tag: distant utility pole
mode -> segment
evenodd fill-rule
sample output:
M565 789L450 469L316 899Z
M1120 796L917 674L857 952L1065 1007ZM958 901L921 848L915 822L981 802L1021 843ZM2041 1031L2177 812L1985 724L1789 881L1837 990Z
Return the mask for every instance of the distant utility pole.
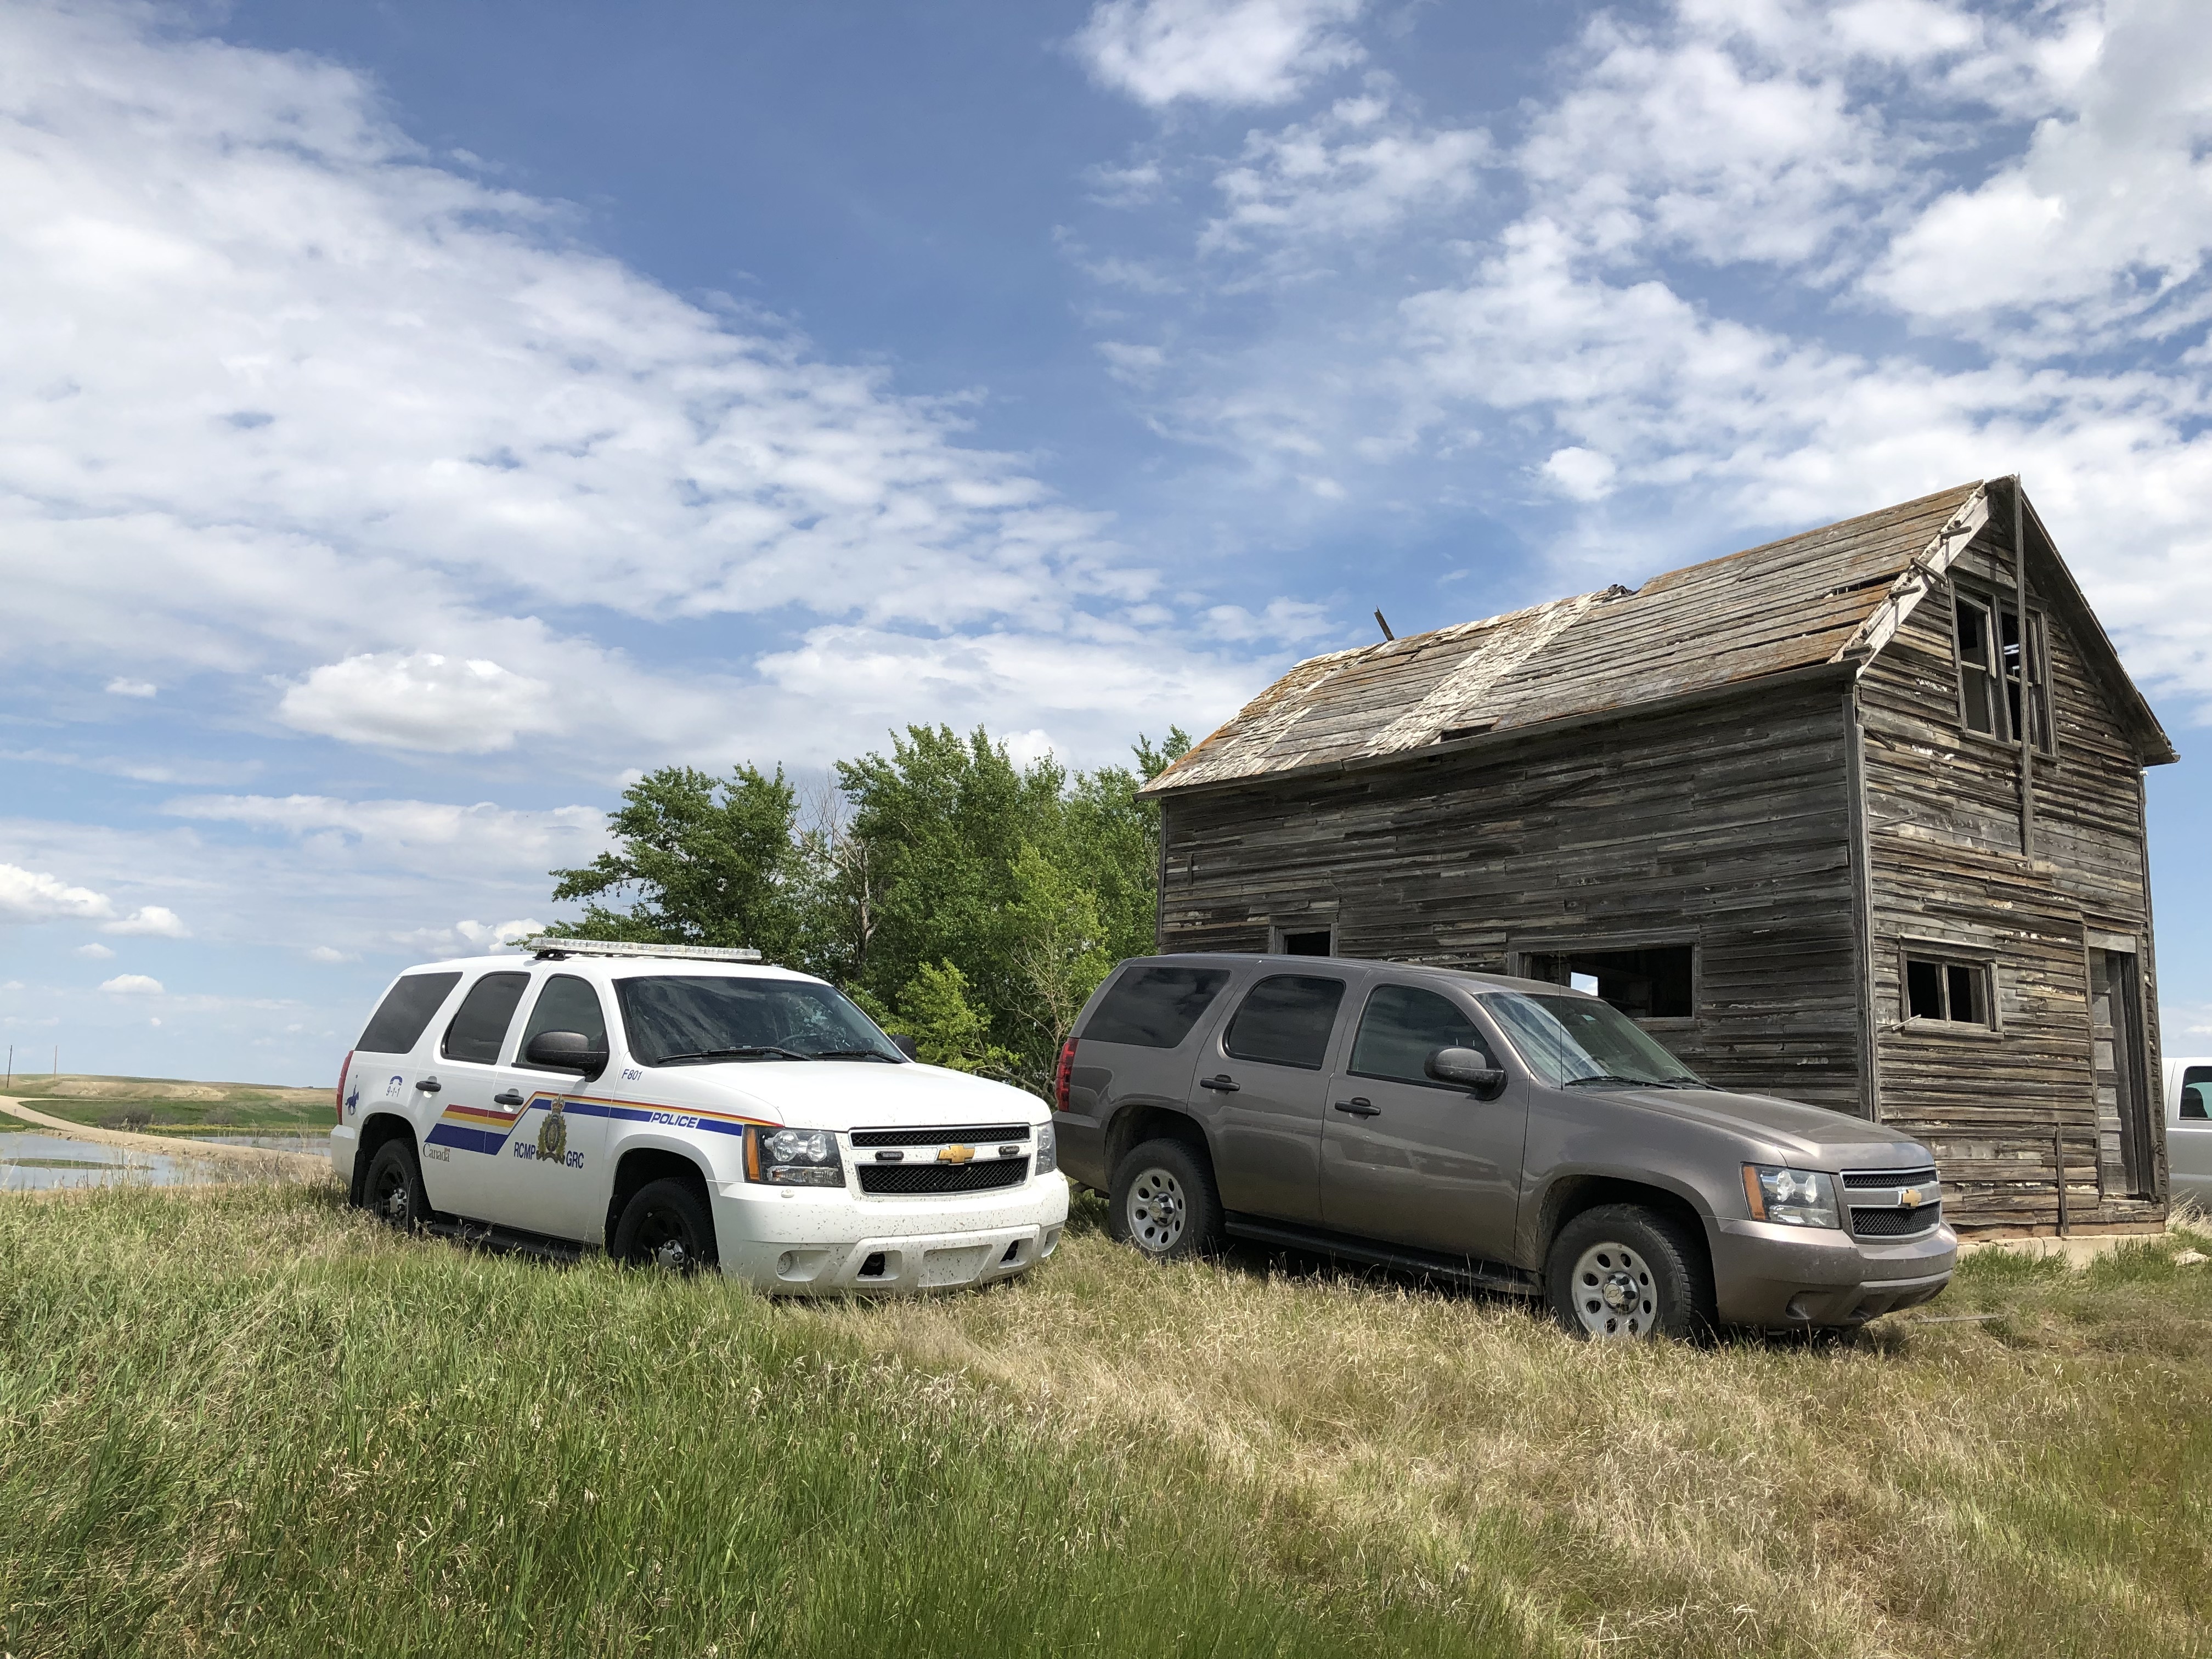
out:
M12 1067L13 1045L9 1044L8 1052L6 1090L12 1091Z
M58 1076L58 1049L57 1045L54 1049L53 1066L53 1073Z

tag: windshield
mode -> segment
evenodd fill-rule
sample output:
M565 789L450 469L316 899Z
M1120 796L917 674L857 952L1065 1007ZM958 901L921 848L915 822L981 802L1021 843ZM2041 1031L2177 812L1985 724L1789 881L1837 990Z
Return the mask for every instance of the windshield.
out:
M836 1059L902 1062L902 1057L870 1019L835 988L819 982L733 976L654 975L622 978L617 981L617 996L631 1054L647 1066L715 1061Z
M1498 993L1486 994L1480 1000L1505 1030L1533 1072L1554 1086L1588 1085L1704 1086L1702 1080L1618 1010L1602 1000L1584 995Z

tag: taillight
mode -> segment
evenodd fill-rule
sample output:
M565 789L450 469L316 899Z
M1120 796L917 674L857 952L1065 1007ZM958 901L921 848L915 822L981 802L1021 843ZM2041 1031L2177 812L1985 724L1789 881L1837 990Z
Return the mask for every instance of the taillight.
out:
M1072 1078L1077 1048L1076 1039L1071 1036L1063 1044L1056 1062L1054 1081L1054 1094L1055 1109L1063 1113L1071 1110Z
M334 1103L337 1123L343 1127L345 1116L345 1097L348 1076L355 1051L349 1051L341 1066L341 1072L335 1092Z

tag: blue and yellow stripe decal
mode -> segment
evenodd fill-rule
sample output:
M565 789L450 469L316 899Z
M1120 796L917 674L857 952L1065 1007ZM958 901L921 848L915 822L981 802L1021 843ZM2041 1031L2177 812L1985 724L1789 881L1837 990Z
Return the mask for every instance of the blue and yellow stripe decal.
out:
M746 1126L780 1127L765 1120L710 1110L653 1107L621 1100L568 1095L556 1091L541 1091L515 1109L452 1103L446 1105L427 1137L428 1144L496 1156L506 1147L523 1119L532 1110L548 1110L559 1101L565 1113L580 1118L596 1117L740 1136Z

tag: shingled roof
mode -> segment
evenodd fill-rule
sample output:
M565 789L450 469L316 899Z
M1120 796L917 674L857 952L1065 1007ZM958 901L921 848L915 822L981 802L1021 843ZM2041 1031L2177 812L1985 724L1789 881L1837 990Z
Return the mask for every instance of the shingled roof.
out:
M1633 591L1617 586L1391 641L1319 656L1300 664L1146 787L1148 795L1387 758L1407 751L1711 691L1796 670L1869 660L1990 518L1992 485L1978 481L1656 577ZM2147 759L2171 758L2171 748L2053 550L2056 585L2039 568L2040 585L2080 631L2086 618L2085 652L2106 658L2124 704L2153 734Z

